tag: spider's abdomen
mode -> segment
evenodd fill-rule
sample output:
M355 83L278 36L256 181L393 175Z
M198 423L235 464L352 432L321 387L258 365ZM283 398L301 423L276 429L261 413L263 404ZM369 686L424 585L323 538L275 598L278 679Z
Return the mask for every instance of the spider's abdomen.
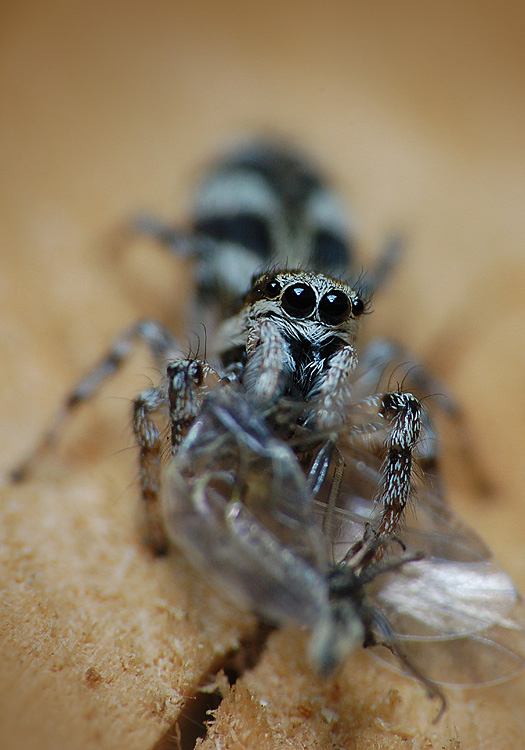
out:
M192 231L205 242L196 276L199 294L205 302L212 296L220 300L226 315L238 306L254 275L272 266L309 268L314 271L332 273L338 276L349 274L352 263L352 241L348 215L315 167L297 151L283 143L259 140L237 148L218 161L201 183L195 199L192 214Z

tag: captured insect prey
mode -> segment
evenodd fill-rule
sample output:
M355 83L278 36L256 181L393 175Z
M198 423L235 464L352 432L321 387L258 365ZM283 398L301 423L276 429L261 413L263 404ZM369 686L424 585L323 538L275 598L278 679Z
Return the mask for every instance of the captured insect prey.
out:
M483 542L429 492L421 497L417 512L406 513L402 546L397 539L386 540L383 559L364 564L359 555L348 555L356 541L362 539L378 510L373 489L380 480L380 469L350 449L335 500L332 490L313 492L311 478L304 470L295 450L270 431L259 410L234 383L210 392L166 474L163 504L168 535L206 576L218 582L231 599L276 625L293 622L311 629L310 657L320 673L329 674L358 646L381 646L378 657L403 669L423 683L430 695L445 700L437 684L476 685L507 680L522 670L525 663L525 609L511 578L494 564Z
M420 400L436 387L436 379L396 343L375 340L357 352L360 325L370 310L370 302L396 264L401 244L396 237L387 242L373 271L362 275L356 256L352 220L315 168L288 145L260 140L241 145L214 164L199 185L189 228L173 228L147 216L133 221L133 232L153 235L173 254L193 259L196 291L192 306L193 323L206 323L206 358L189 357L170 331L155 320L143 320L125 329L105 356L70 393L51 428L12 475L18 482L31 474L56 437L65 418L123 365L137 341L145 343L165 377L133 400L132 424L139 454L139 479L147 526L147 541L153 552L163 555L173 541L206 577L214 579L229 598L275 626L291 622L311 631L309 657L320 674L334 672L357 646L373 647L378 657L418 679L430 696L445 702L439 684L472 685L507 680L525 667L525 616L522 601L511 579L494 563L485 544L448 507L439 468L440 454L433 413L424 409ZM408 365L402 387L379 389L384 373L395 359ZM442 408L458 426L459 406L446 394Z

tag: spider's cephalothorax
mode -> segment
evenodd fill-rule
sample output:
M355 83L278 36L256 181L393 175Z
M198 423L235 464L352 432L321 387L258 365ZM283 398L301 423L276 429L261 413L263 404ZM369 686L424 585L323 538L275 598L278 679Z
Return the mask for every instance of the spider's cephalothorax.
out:
M348 379L356 364L355 345L359 318L365 310L365 304L360 295L347 284L323 274L299 270L270 271L254 280L239 313L224 322L218 334L219 354L224 365L241 365L243 386L258 402L267 403L282 395L307 401L319 399L323 423L338 421L349 394Z

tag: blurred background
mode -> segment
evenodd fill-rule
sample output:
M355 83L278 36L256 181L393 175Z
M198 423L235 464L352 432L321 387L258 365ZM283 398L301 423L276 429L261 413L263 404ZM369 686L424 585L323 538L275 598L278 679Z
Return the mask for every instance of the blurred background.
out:
M421 2L193 2L23 2L2 4L0 39L1 162L0 181L0 279L2 359L0 452L3 471L17 460L48 421L61 396L128 323L148 314L180 327L189 278L184 268L143 240L115 253L115 235L125 220L143 210L182 223L196 177L211 156L237 136L261 132L285 135L305 149L325 168L357 216L363 267L372 262L386 234L400 230L407 239L407 251L394 278L377 300L367 330L401 340L455 391L465 408L480 460L496 490L486 501L476 499L459 463L450 471L453 502L489 542L525 589L525 566L523 510L525 390L523 386L525 317L525 58L523 5L519 3ZM99 418L109 410L116 422L80 427L70 454L80 462L114 454L123 438L129 401L111 397L98 406ZM125 396L131 397L146 384L136 376ZM110 387L109 396L122 395L122 386Z

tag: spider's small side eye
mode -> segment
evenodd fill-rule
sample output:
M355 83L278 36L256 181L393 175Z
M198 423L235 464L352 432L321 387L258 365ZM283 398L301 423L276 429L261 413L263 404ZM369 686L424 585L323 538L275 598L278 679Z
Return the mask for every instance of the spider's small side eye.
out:
M340 290L331 290L322 297L319 304L319 314L322 321L331 325L336 325L343 322L348 316L350 312L351 306L350 300L346 294Z
M299 318L303 318L309 316L314 310L316 306L316 296L314 291L309 285L302 283L298 283L288 286L282 295L282 306L285 312L294 317Z
M268 298L273 299L279 295L281 291L281 286L278 281L277 282L275 279L268 281L264 288L264 292Z
M360 316L365 310L365 302L359 297L353 298L351 303L352 305L352 314L356 317Z

